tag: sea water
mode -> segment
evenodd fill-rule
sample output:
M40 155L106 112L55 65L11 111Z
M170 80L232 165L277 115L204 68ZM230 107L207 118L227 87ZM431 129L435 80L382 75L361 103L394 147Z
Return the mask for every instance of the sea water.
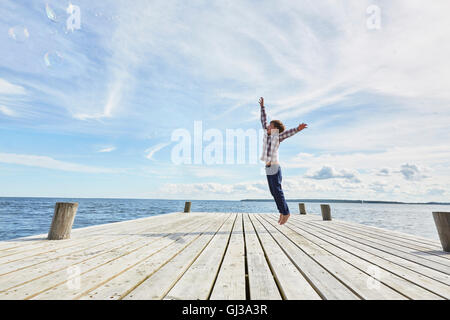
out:
M48 233L53 215L56 202L78 202L79 206L75 218L73 228L78 228L164 214L172 212L183 211L185 201L192 201L191 211L218 212L278 213L274 201L238 201L216 200L190 200L140 199L99 199L77 198L22 198L0 197L0 241L33 235ZM432 211L450 211L450 205L399 204L359 203L330 203L332 218L393 230L437 240L439 239L432 215ZM305 202L307 213L320 215L320 203L310 202ZM298 202L287 201L292 214L299 214Z

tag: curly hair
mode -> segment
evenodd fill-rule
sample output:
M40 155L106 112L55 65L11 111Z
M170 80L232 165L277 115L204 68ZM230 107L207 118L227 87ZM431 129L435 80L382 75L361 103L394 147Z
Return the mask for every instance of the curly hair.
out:
M285 129L285 127L283 123L279 120L273 120L269 123L272 124L273 124L275 128L279 130L279 133L282 133Z

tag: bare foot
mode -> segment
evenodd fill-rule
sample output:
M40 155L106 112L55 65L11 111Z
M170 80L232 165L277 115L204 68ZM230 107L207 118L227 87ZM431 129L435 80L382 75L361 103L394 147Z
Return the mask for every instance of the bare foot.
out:
M278 222L281 226L282 225L285 223L286 223L290 216L290 214L285 215L281 214L280 213L280 217Z

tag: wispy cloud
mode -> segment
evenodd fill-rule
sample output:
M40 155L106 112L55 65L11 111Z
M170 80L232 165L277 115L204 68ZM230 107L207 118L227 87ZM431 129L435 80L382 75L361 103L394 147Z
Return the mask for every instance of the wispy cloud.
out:
M117 173L124 172L125 169L115 169L99 167L92 166L68 162L57 160L47 156L34 155L24 154L4 153L0 153L0 162L19 165L23 165L43 168L55 170L69 171L73 172L94 173Z
M147 153L146 158L150 160L154 160L153 158L154 154L166 146L170 144L171 143L160 143L158 144L153 146L143 151Z
M4 79L0 78L0 94L5 95L22 95L26 94L26 90L22 86L14 84Z
M16 112L9 108L5 106L0 105L0 112L8 116L14 117L19 115Z
M450 175L448 144L450 113L450 92L447 87L450 82L450 47L447 13L450 8L450 1L436 0L430 6L419 0L377 1L381 14L381 29L368 30L366 8L374 1L342 1L324 0L319 2L283 0L258 4L243 1L203 2L194 6L184 1L118 1L108 0L94 5L91 1L78 0L82 16L81 31L64 34L65 3L51 2L59 22L49 21L45 14L45 2L34 2L26 5L10 0L3 0L0 5L3 14L0 26L5 30L19 23L25 24L30 33L25 42L19 43L8 37L8 32L0 33L0 40L5 48L0 55L0 121L17 130L24 126L48 130L53 133L66 132L88 134L109 134L118 138L151 136L166 141L173 129L178 127L191 128L194 120L202 119L206 125L220 129L240 126L259 127L258 97L265 96L269 118L279 118L289 127L307 121L309 129L283 143L279 156L284 167L295 172L304 171L311 179L299 174L297 182L286 177L284 181L288 190L302 194L304 185L309 195L355 191L351 173L360 180L358 192L404 195L408 197L422 193L444 198ZM180 182L217 183L208 186L210 192L241 195L243 190L252 190L259 196L258 189L252 189L252 181L235 188L230 181L243 182L238 170L216 166L204 167L174 167L167 161L156 161L154 157L169 143L159 143L146 149L140 145L134 155L142 161L142 150L149 161L148 170L158 171L157 165L167 165L158 178L165 179L178 177ZM96 172L99 168L30 155L7 156L2 159L30 165L43 163L43 167L55 167ZM43 54L54 51L60 51L65 59L60 67L50 68L43 62ZM115 150L99 142L93 150L106 153ZM125 140L125 144L135 145L142 142ZM118 153L110 153L110 158L119 157Z
M262 182L247 182L231 184L211 182L203 183L188 183L184 184L176 183L165 183L156 191L148 194L151 196L155 194L169 198L186 197L190 197L196 199L240 199L257 195L261 197L267 196L268 187Z
M65 97L60 95L58 99L74 118L81 120L111 120L126 112L139 121L143 121L142 113L149 115L149 107L131 103L134 98L133 93L139 86L154 88L164 83L188 94L189 86L178 86L170 70L177 70L180 83L194 81L202 86L212 83L203 93L203 100L217 103L227 94L229 105L211 116L221 115L225 120L249 104L260 95L266 95L273 115L279 118L298 117L343 102L353 105L355 93L370 93L390 97L441 100L449 101L450 97L444 85L450 81L450 72L446 66L450 45L440 40L448 37L445 19L440 19L442 13L449 4L443 0L434 6L424 6L422 1L383 2L380 6L382 22L380 30L367 30L366 25L368 2L348 2L341 4L329 1L314 5L302 2L282 1L282 5L269 3L256 7L250 3L209 3L208 10L176 1L168 3L137 1L131 7L125 0L98 6L98 10L111 15L120 14L120 20L103 25L89 15L84 15L82 27L86 35L95 36L105 54L101 62L68 39L57 38L64 51L75 52L70 56L71 72L86 70L94 82L84 77L69 91L66 85ZM429 109L442 108L442 101L427 101ZM238 121L246 121L249 115L255 120L258 115L247 110ZM162 66L166 74L159 76L154 71ZM84 13L89 7L87 2L81 2L81 8ZM421 15L420 23L410 18ZM234 26L244 24L239 30Z
M109 152L113 152L112 151L116 150L116 147L112 146L113 147L108 147L102 148L99 150L97 151L103 153Z
M204 10L178 3L160 4L141 2L135 7L124 10L127 23L119 25L116 32L117 44L127 42L129 46L117 45L115 59L138 65L145 70L148 66L142 58L147 57L147 63L156 57L179 70L184 76L228 84L212 90L208 98L212 101L226 97L229 104L223 111L214 115L214 120L235 114L251 103L250 95L256 101L258 96L266 94L271 114L276 118L289 119L309 114L337 103L360 106L364 103L356 94L372 94L400 99L427 99L429 111L442 110L442 99L450 101L443 84L450 82L450 73L446 70L439 73L440 65L447 66L446 53L450 53L450 46L440 41L448 36L448 28L444 27L445 19L438 19L446 2L439 2L443 6L424 7L421 1L385 3L381 6L382 27L379 31L369 30L365 27L367 2L338 4L326 0L326 5L285 2L283 6L265 3L264 7L256 8L246 3L214 4L206 15ZM423 23L413 23L409 17L420 15ZM397 105L397 111L411 102L406 100ZM248 111L254 121L258 118L258 112ZM238 31L233 27L243 21L245 26ZM439 82L430 78L434 74L439 76ZM408 122L408 113L403 113L404 118ZM380 110L386 110L386 106L377 106ZM269 19L274 16L284 19ZM408 75L414 71L414 78Z

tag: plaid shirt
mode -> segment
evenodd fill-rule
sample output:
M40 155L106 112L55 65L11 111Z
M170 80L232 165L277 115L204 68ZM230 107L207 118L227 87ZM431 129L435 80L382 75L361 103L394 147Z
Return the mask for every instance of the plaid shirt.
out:
M293 128L288 130L286 130L279 134L277 130L273 130L276 132L269 135L267 133L267 118L264 105L261 108L261 121L263 129L265 129L265 132L263 144L263 151L260 160L267 162L271 162L275 163L278 162L278 149L281 142L287 138L292 136L298 132L297 128Z

